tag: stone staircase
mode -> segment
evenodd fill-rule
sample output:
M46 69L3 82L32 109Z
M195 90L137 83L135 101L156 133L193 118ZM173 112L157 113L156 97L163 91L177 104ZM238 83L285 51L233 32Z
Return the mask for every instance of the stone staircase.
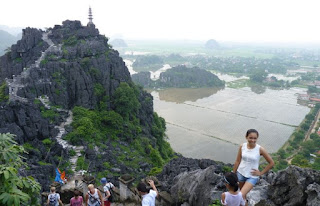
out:
M51 32L50 30L49 32L43 33L42 40L48 43L49 47L44 51L42 53L40 57L36 60L34 64L27 68L24 68L20 75L13 75L12 79L6 79L6 82L9 88L9 101L15 101L17 100L25 103L29 101L25 98L18 96L18 90L23 89L27 84L23 81L29 77L31 69L40 69L40 64L46 57L50 53L61 53L61 49L62 45L55 45L52 41L48 36ZM57 111L68 112L68 118L58 126L54 126L60 131L55 138L60 145L65 149L71 149L75 151L75 155L70 158L71 169L75 174L68 180L67 184L63 185L61 189L71 189L73 188L86 189L86 184L82 180L82 175L87 171L81 170L76 172L76 166L78 158L81 156L81 152L85 148L82 146L76 146L69 144L66 140L62 139L63 136L66 132L65 126L70 125L73 119L73 115L71 111L58 108ZM44 95L37 98L42 102L46 109L51 109L49 102L49 96ZM42 83L51 84L50 79L39 79L36 83Z
M48 36L51 32L50 30L49 32L45 33L43 33L42 39L49 44L49 46L41 55L35 62L34 64L27 68L24 68L20 75L13 75L13 79L6 79L7 84L9 88L9 101L13 101L17 100L23 102L27 102L29 101L25 98L21 97L17 95L18 90L24 88L26 85L24 81L29 75L30 74L30 70L35 68L39 68L40 64L45 58L48 52L61 52L61 45L56 46ZM50 84L51 82L47 80L48 81L44 81L38 80L41 82L45 82Z
M61 189L63 190L67 190L77 188L83 190L81 189L86 189L86 185L82 180L82 176L86 171L82 170L78 171L76 171L76 166L78 158L81 156L81 151L83 151L84 147L82 146L76 146L69 144L66 140L62 139L63 136L66 132L65 126L72 124L73 116L72 111L58 108L57 111L59 111L68 112L68 116L65 121L60 124L59 126L55 126L55 128L59 129L59 132L55 138L60 145L65 149L71 149L75 151L75 155L70 158L71 168L71 169L74 173L74 175L69 179L68 180L66 184L62 185ZM44 95L43 96L36 98L39 99L42 103L46 109L50 109L49 100L48 96Z
M73 115L71 111L69 111L69 115L65 122L63 122L58 126L56 126L54 127L59 129L59 132L56 137L57 142L65 149L71 149L75 151L75 155L70 158L71 168L75 175L82 175L80 174L84 171L75 171L76 169L76 164L78 159L81 155L81 151L83 151L84 147L82 146L76 146L69 144L66 140L62 139L62 136L66 133L65 126L70 125L72 121L73 117ZM60 111L62 110L61 108Z

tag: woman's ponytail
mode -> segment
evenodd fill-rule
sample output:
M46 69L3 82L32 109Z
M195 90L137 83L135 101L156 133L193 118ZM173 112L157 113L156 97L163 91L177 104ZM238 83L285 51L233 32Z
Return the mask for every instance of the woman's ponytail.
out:
M239 187L238 181L237 183L236 181L234 188L234 192L238 191Z
M232 188L233 186L233 188L235 192L238 191L239 187L238 179L236 174L234 173L229 172L227 173L226 173L224 178L225 178L226 183L228 183Z

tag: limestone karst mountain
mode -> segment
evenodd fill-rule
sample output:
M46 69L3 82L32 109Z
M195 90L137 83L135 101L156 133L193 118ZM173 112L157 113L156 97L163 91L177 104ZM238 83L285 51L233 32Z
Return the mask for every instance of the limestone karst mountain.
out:
M28 152L27 158L28 168L21 168L20 175L32 175L41 183L42 189L47 191L54 178L56 166L66 171L69 176L77 175L84 170L98 178L108 175L115 183L120 174L131 174L138 178L145 176L153 168L161 167L167 159L172 158L173 153L169 145L164 139L165 122L153 112L152 96L133 83L128 70L118 52L111 48L106 37L100 34L94 26L82 26L80 22L67 20L61 25L57 25L44 31L32 28L23 29L23 38L11 47L11 51L0 57L0 98L1 102L0 115L0 133L15 133L17 142L25 147Z
M205 48L210 49L219 49L220 47L220 46L216 40L212 39L211 39L207 41L205 45Z
M110 41L110 44L114 47L128 47L127 43L122 39L114 39Z

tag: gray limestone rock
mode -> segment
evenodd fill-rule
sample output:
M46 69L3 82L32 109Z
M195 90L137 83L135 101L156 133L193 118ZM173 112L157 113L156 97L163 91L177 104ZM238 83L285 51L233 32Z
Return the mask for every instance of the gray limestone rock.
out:
M286 169L276 173L270 172L264 175L253 189L248 193L247 197L249 205L264 206L279 206L285 205L289 206L312 205L320 205L320 183L320 172L312 169L305 169L294 166L290 166ZM157 176L165 188L168 187L175 205L179 205L186 202L190 205L209 205L215 200L220 200L220 194L226 190L224 183L222 180L223 172L217 163L216 163L206 168L207 164L203 164L206 169L195 169L194 164L200 160L196 160L180 157L168 163L164 168L161 174ZM189 168L186 170L182 170L182 168Z
M203 170L198 170L187 172L182 173L176 177L170 191L174 202L180 204L187 201L190 205L197 205L202 206L211 204L214 199L219 199L222 192L218 187L219 183L223 181L221 175L215 173L216 167L213 165Z
M268 197L277 205L306 205L308 194L305 192L309 184L317 183L318 185L320 182L320 172L310 169L303 169L296 166L290 166L286 169L278 172L278 173L274 178L269 188L268 193Z
M308 185L306 192L308 196L307 199L307 206L316 206L320 205L320 185L316 183L315 183Z

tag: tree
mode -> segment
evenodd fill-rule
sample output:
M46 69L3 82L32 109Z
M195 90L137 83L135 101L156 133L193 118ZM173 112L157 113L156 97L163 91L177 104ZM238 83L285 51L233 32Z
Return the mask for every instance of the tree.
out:
M320 89L319 89L314 86L310 86L309 84L308 89L308 93L320 93Z
M291 163L293 164L291 165L294 165L305 168L310 168L311 165L310 164L308 160L300 154L297 155L293 157L295 158L293 158Z
M125 120L129 120L130 116L132 118L136 117L138 111L140 107L140 104L138 100L137 95L135 92L134 88L132 88L126 83L120 83L120 85L116 90L114 94L114 98L113 104L114 102L115 111L121 115Z
M18 170L22 168L27 165L22 160L23 157L19 154L25 153L24 148L18 145L13 139L14 135L8 133L6 134L0 134L0 195L0 205L16 206L21 205L38 205L38 198L41 188L40 184L31 177L22 177L18 175Z
M266 79L267 75L267 73L265 71L261 70L256 70L258 71L254 71L250 76L250 80L256 82L261 82Z
M315 116L315 114L307 114L305 117L306 119L311 121L314 120Z
M298 85L299 84L299 80L293 80L291 83L291 85Z
M304 134L300 132L294 134L295 138L294 137L294 142L298 142L304 139Z
M311 135L310 133L310 138L314 140L320 137L319 136L317 133L312 133Z
M283 149L279 149L278 153L281 158L284 159L286 154L285 150Z
M301 126L301 127L304 131L308 131L308 130L310 127L310 125L306 123L303 123Z

